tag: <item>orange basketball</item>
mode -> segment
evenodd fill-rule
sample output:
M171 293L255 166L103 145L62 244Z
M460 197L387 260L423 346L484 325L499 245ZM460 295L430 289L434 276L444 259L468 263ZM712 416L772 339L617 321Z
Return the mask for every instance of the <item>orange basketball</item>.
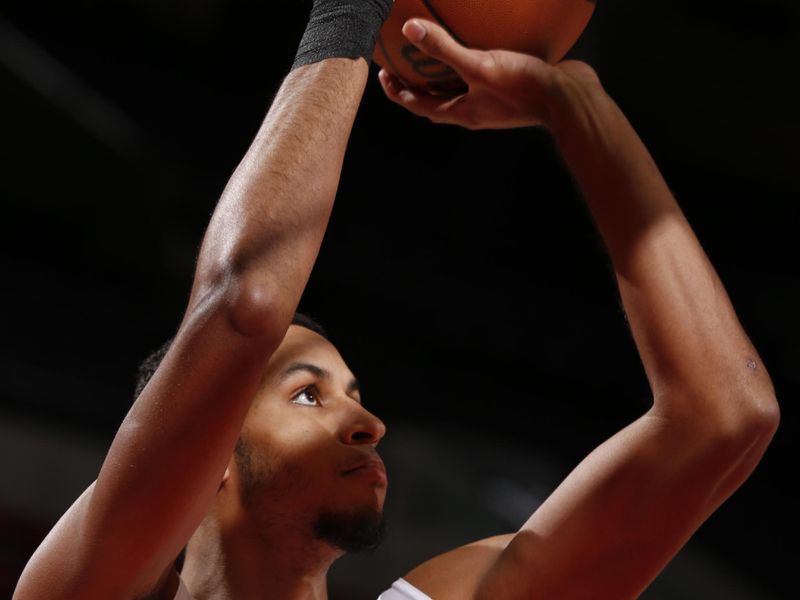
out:
M408 18L419 17L438 22L458 41L468 47L480 49L507 49L534 55L552 63L559 61L574 44L586 26L595 8L596 0L395 0L394 6L380 33L374 56L376 62L411 85L438 90L454 89L463 85L451 69L421 52L406 39L401 30Z

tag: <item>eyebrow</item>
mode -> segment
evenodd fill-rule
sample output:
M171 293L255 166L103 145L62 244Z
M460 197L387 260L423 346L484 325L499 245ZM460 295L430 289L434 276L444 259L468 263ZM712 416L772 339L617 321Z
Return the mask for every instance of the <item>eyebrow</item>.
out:
M297 372L307 372L319 379L323 379L327 380L331 379L331 373L328 371L314 364L301 362L291 364L286 370L281 373L280 378L282 382ZM353 378L347 387L347 394L360 391L360 386L357 379Z

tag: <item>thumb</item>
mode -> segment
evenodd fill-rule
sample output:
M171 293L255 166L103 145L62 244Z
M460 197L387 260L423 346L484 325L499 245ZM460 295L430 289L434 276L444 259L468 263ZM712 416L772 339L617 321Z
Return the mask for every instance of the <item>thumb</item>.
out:
M471 50L460 44L441 26L430 21L415 18L407 21L403 26L402 31L406 38L427 55L446 64L455 70L458 75L465 79L469 78L477 72L481 65L480 51Z

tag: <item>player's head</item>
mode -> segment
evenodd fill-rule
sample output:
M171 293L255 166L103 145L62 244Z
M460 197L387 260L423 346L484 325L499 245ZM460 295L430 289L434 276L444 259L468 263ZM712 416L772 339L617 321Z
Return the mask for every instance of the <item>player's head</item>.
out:
M135 385L134 398L138 397L152 377L168 351L172 344L174 338L170 338L157 349L153 351L138 367ZM312 331L327 339L329 339L324 327L318 322L309 316L296 311L291 324L303 327Z
M261 384L247 416L218 496L220 518L268 535L276 524L290 522L298 528L306 528L310 536L343 551L357 551L378 546L384 530L383 509L387 483L375 448L385 432L384 424L363 407L356 379L321 327L306 316L297 314L282 343L266 364ZM168 348L168 343L142 364L137 391L141 391Z

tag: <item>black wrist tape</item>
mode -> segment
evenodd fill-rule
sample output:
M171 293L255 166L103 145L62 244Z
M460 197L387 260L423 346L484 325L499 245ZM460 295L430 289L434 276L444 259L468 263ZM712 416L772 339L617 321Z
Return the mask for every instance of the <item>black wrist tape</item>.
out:
M363 57L370 63L379 31L392 8L393 0L315 0L306 30L299 47L292 69L329 58L354 58Z

